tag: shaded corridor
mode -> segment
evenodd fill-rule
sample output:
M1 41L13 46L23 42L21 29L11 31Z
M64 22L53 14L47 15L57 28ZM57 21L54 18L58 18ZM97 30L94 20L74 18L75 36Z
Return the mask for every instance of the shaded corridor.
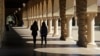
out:
M12 28L11 27L9 31L6 31L5 36L3 43L3 45L1 49L0 50L0 56L32 56L32 48L29 47L29 46L23 38L22 40L22 37Z

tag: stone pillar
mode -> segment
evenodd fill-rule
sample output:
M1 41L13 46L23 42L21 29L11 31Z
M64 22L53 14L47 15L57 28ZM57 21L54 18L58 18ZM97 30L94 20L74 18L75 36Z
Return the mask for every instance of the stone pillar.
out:
M46 27L47 25L47 18L45 21Z
M42 26L42 24L43 20L41 18L40 20L40 26Z
M37 22L38 26L38 37L40 37L40 26L41 28L40 24L40 20L38 18Z
M48 34L51 34L52 32L52 19L49 19L48 22Z
M32 0L31 1L31 5L30 3L31 8L30 11L31 9L30 14L31 12L30 19L31 19L30 26L31 28L33 17L32 19L33 13L33 9L32 4L33 6L32 1Z
M23 19L24 26L23 24L24 27L25 25L25 20Z
M49 19L48 20L48 34L52 34L53 33L52 30L52 22L53 10L53 0L48 0L48 8L47 12L48 10L48 15L47 15Z
M30 28L30 1L28 1L27 6L27 16L28 24L27 28Z
M78 20L78 40L77 45L82 47L86 47L87 43L87 0L83 0L79 1L81 0L76 0L76 13Z
M56 36L58 36L58 19L54 19L54 30L53 37Z
M96 43L95 42L95 38L94 33L95 29L94 31L95 27L94 28L95 24L95 20L94 22L96 14L97 13L89 13L87 14L88 18L88 37L87 38L88 42L87 47L97 47Z
M22 8L22 19L24 23L25 21L24 22L25 15L25 10L26 9ZM23 24L23 26L24 26L24 25Z
M73 16L70 15L70 17L68 14L67 19L67 29L68 31L67 32L68 34L66 39L67 41L72 40L72 20Z
M40 30L40 20L37 20L38 24L38 30Z
M47 27L47 19L45 18L44 17L43 22L45 22L45 23Z
M25 11L25 15L24 22L25 27L27 27L28 23L27 18L27 7L24 7Z
M40 30L41 25L41 21L42 20L38 19L38 23L39 27L38 25L39 29Z
M66 40L67 34L67 25L66 12L66 0L59 0L60 6L60 11L61 23L61 35L60 39L62 40Z
M28 16L29 18L28 11L28 6L27 4L25 8L26 12L26 21L27 25L26 28L29 28L29 21Z
M5 27L4 29L5 25L5 14L4 10L5 12L4 4L4 0L0 0L0 47L1 49L3 39L4 37L4 33L5 35L4 31Z

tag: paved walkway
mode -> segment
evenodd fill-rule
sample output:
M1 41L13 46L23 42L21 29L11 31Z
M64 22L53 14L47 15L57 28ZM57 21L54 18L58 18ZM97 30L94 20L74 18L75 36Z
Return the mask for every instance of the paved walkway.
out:
M76 46L76 42L74 41L63 41L59 40L60 36L60 34L59 32L59 36L55 37L52 37L52 35L48 35L47 41L48 39L47 45L45 45L41 46L41 39L40 35L38 35L37 40L36 44L37 43L36 47L33 47L33 43L30 29L26 29L25 27L12 27L14 28L9 31L5 33L7 34L5 36L7 37L3 38L6 40L3 41L3 45L2 49L0 49L1 56L12 56L10 55L16 56L14 55L21 56L100 56L100 50L99 46L100 44L100 40L99 35L100 37L100 32L98 28L96 28L95 33L96 43L98 44L98 48L88 48L78 47ZM72 36L74 40L77 40L78 39L77 35L78 37L77 31L77 27L73 27Z

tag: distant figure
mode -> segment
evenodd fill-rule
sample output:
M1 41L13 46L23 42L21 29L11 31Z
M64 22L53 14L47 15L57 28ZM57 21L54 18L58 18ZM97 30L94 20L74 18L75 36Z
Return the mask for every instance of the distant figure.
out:
M5 27L6 31L9 31L9 24L6 24Z
M32 25L30 29L31 29L33 38L34 46L36 44L36 40L38 28L37 22L35 21Z
M40 30L41 38L41 45L43 45L43 40L45 40L45 44L47 44L47 28L45 22L43 22Z
M13 26L13 21L9 21L9 25L12 26Z

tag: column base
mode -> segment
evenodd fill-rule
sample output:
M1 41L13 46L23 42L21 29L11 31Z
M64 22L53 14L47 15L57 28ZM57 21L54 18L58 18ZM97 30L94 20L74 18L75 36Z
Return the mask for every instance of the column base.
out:
M37 37L41 37L40 30L38 30L37 33Z
M52 32L47 33L50 35L52 35Z
M87 46L87 48L97 48L97 47L96 43L88 43Z
M76 43L72 37L66 37L65 41L67 42Z
M54 37L60 36L57 34L53 34L53 38Z
M83 41L77 41L77 46L80 47L87 47L87 43Z

